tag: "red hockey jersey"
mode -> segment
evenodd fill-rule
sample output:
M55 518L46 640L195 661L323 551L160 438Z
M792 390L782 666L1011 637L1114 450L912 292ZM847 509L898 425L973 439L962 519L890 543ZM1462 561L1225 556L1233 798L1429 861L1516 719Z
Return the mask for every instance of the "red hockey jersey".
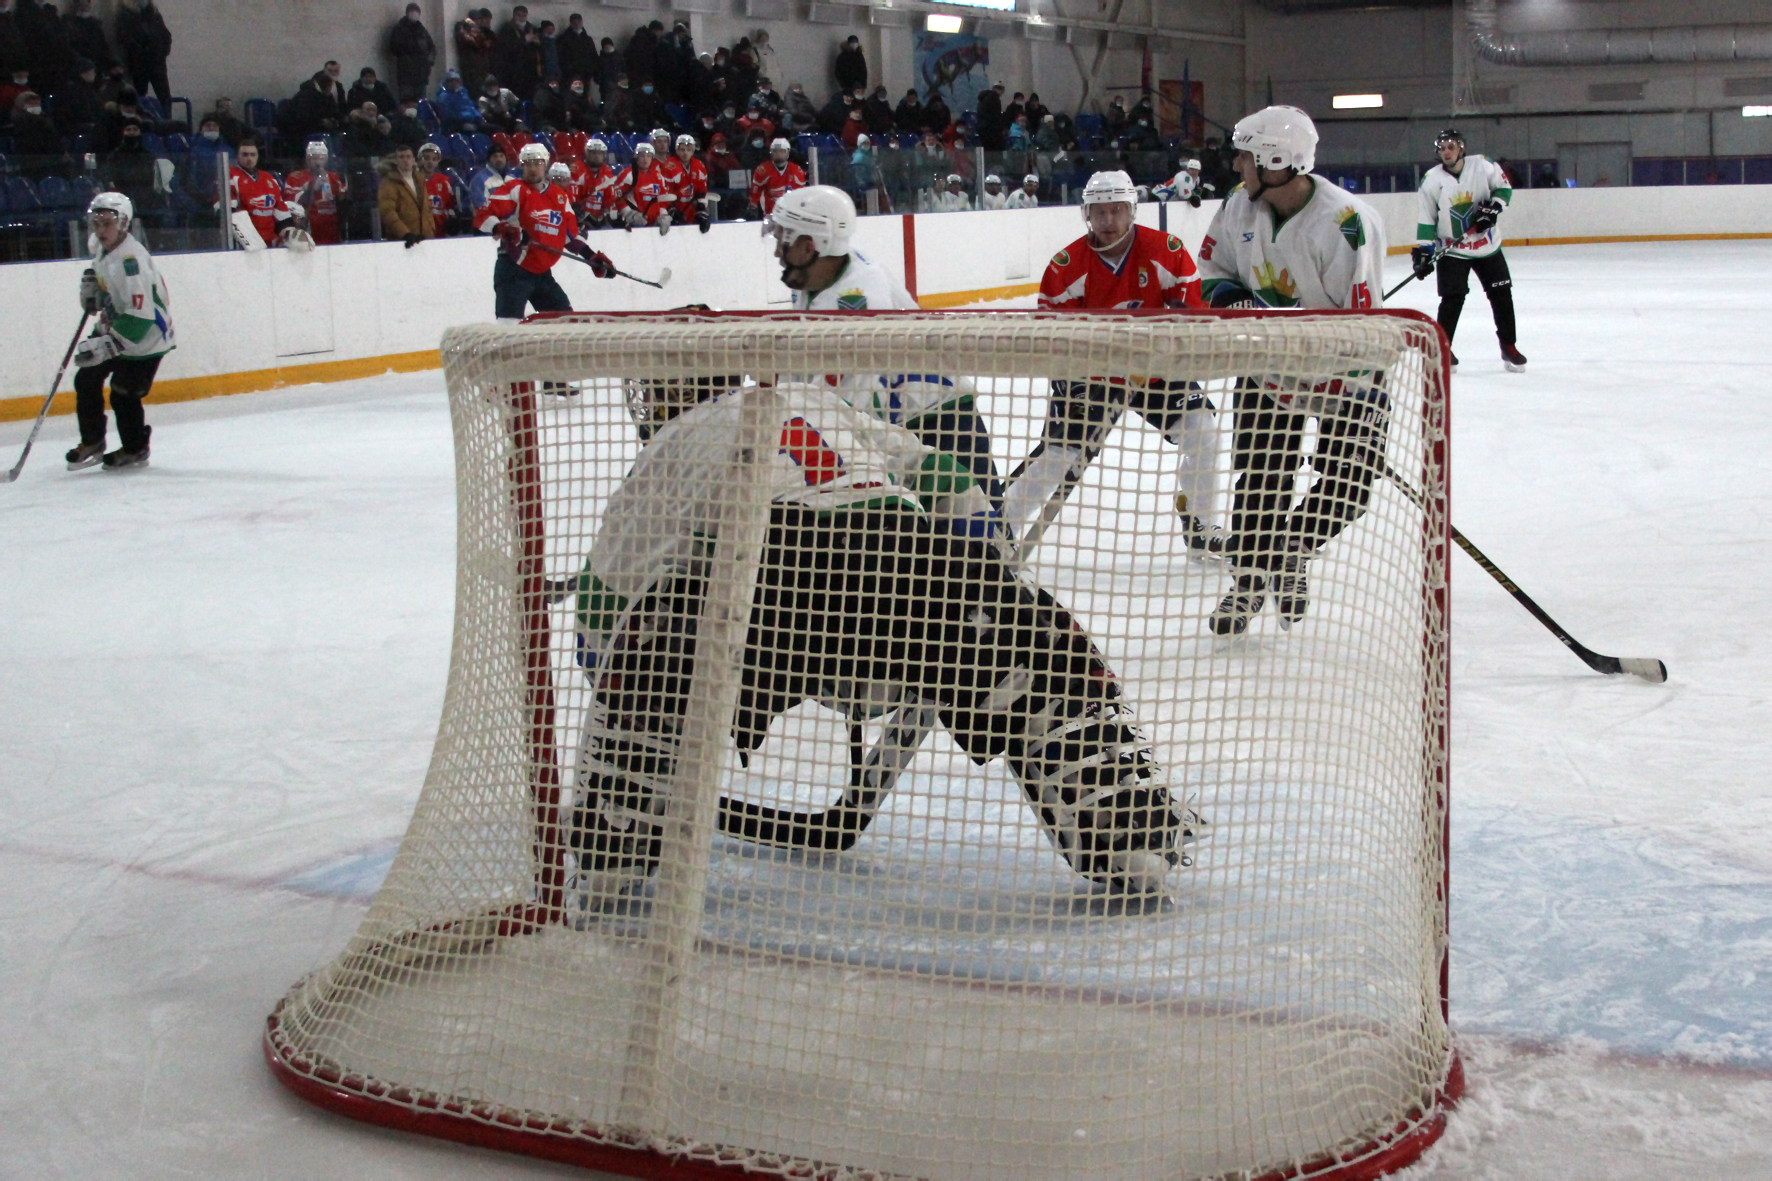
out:
M637 171L632 167L623 170L615 184L623 203L642 212L647 224L655 224L659 215L673 206L674 193L667 194L666 185L656 161Z
M1133 243L1118 266L1110 268L1084 236L1053 256L1043 276L1037 306L1043 310L1104 309L1152 307L1199 308L1204 306L1199 275L1194 260L1178 237L1138 225Z
M790 160L785 166L778 167L773 160L766 160L756 166L752 176L749 197L750 203L759 207L766 216L771 212L777 200L786 193L806 186L807 180L804 172L798 164Z
M661 199L672 212L674 218L680 217L677 201L685 176L685 171L681 161L673 155L661 159L657 165L663 189Z
M678 208L688 216L693 216L708 193L708 170L701 159L693 157L687 162L676 160L681 170L681 175L677 182L676 193Z
M615 173L606 163L594 169L580 160L575 167L573 181L575 202L586 218L601 218L607 215L619 200Z
M429 174L425 178L425 190L431 206L434 224L439 235L443 233L445 219L455 213L458 204L453 184L448 176L440 170Z
M253 224L267 245L275 244L279 230L290 221L291 216L283 195L283 186L274 173L264 170L249 174L236 165L229 168L228 187L233 209L246 210L251 216Z
M338 244L341 240L339 217L339 201L346 193L345 183L337 173L327 171L316 174L303 169L290 173L284 178L283 195L287 207L299 206L305 211L308 231L316 244Z
M492 194L483 208L477 230L490 234L498 223L515 217L515 223L525 235L514 257L518 265L533 273L543 273L555 266L566 243L578 235L578 224L567 190L547 181L538 189L521 180L512 180Z

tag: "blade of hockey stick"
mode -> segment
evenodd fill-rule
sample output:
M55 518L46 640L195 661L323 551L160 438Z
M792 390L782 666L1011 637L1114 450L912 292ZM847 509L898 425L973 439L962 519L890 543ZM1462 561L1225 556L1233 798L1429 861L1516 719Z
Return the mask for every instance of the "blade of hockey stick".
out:
M49 410L62 377L90 319L91 313L83 311L82 320L71 340L49 389L18 460L8 472L5 483L15 482L20 475Z
M1451 532L1452 540L1493 578L1566 647L1593 670L1607 675L1630 674L1655 684L1666 683L1668 673L1665 663L1657 658L1622 658L1596 653L1576 640L1473 543L1453 525ZM1424 497L1386 462L1384 475L1420 508L1425 508Z

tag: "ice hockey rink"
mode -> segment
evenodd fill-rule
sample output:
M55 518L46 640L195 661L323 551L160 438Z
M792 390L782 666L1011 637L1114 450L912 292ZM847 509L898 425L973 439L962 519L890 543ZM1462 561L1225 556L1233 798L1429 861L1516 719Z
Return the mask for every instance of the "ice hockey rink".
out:
M156 407L153 466L137 473L64 472L59 456L76 438L72 417L51 418L20 481L0 493L4 830L0 830L0 1061L0 1175L23 1177L518 1177L583 1173L363 1126L316 1110L283 1090L258 1048L265 1015L293 982L335 954L355 927L392 857L423 779L442 702L450 648L454 562L453 454L441 373L427 372ZM1463 555L1453 565L1452 1018L1469 1085L1443 1139L1405 1178L1772 1177L1772 642L1772 364L1772 240L1542 247L1510 251L1527 373L1503 372L1480 290L1466 303L1453 388L1453 520L1584 644L1612 655L1661 657L1671 672L1664 686L1592 674ZM1413 283L1391 303L1433 311L1432 285ZM0 425L9 464L30 424Z

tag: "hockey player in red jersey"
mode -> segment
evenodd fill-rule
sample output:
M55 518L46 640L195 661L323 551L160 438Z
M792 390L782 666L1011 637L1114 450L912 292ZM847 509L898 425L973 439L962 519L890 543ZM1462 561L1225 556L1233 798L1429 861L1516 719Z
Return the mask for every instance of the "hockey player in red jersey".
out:
M807 178L800 166L790 160L791 148L786 138L776 138L771 145L771 158L758 164L753 173L749 192L750 210L746 215L766 217L773 211L776 202L786 193L807 186Z
M252 225L266 246L275 245L293 230L292 215L283 197L283 185L273 172L258 169L260 148L255 134L249 133L242 138L238 148L237 163L230 167L227 184L230 208L250 213Z
M419 149L418 160L424 180L424 186L438 236L444 236L456 231L459 209L459 202L453 183L442 167L442 153L437 144L427 142Z
M683 134L676 138L675 157L681 171L676 190L678 219L685 221L693 218L702 233L709 232L711 220L705 204L708 193L708 174L706 165L696 154L697 143L693 135Z
M500 248L494 271L495 315L501 319L522 319L526 304L537 311L571 311L569 300L551 272L563 253L570 253L586 261L600 278L614 278L615 270L609 259L577 238L577 220L565 190L547 180L550 152L540 144L529 144L520 150L521 179L506 183L483 206L477 230L497 236Z
M641 143L634 148L634 163L622 172L614 185L619 195L617 210L621 222L628 230L640 226L660 224L660 217L668 212L674 200L674 194L668 192L653 149L649 143ZM667 219L661 227L661 233L668 230L669 224Z
M1181 450L1183 461L1176 501L1190 548L1216 554L1224 549L1224 531L1211 523L1215 492L1216 424L1213 404L1192 384L1167 382L1161 376L1108 376L1086 382L1053 380L1044 437L1004 496L1004 517L1025 541L1031 527L1043 528L1101 449L1122 412L1131 408ZM1131 308L1202 308L1201 285L1194 261L1179 238L1135 224L1137 190L1125 171L1106 171L1091 176L1082 198L1087 233L1053 256L1042 280L1037 306L1056 311Z
M671 225L683 223L687 215L679 199L687 175L682 163L672 151L669 136L664 134L662 154L655 145L660 179L663 187L664 208L656 221L662 234L667 232Z
M607 146L601 138L592 138L585 144L581 169L575 172L575 194L581 213L581 227L585 230L600 228L609 223L616 210L618 195L615 172L607 163Z
M283 193L285 202L296 222L303 224L316 244L337 244L341 241L339 204L347 195L347 184L339 174L328 170L329 152L324 143L316 141L307 145L303 168L289 174L284 178Z

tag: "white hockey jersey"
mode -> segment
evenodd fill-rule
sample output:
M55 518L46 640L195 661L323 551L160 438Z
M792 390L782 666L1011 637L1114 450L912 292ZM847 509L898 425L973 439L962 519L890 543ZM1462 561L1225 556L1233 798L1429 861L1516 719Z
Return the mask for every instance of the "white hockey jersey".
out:
M932 201L932 212L943 212L966 211L971 209L971 202L966 194L944 190L934 194Z
M1499 226L1474 232L1468 230L1469 219L1476 204L1494 197L1504 206L1511 202L1512 187L1500 166L1481 155L1466 154L1458 175L1454 176L1441 165L1435 165L1424 177L1418 196L1417 242L1432 244L1436 239L1446 245L1448 254L1458 257L1477 258L1489 256L1502 247Z
M919 499L902 485L900 473L914 473L932 451L912 433L850 406L837 391L795 381L764 390L751 386L694 406L661 428L644 448L630 473L611 497L587 567L605 589L632 600L665 571L691 561L702 544L719 536L719 508L731 500L731 466L747 398L780 398L778 447L761 470L773 503L799 503L823 512L855 505L892 505L920 513Z
M1004 209L1008 206L1009 196L1000 191L994 195L987 190L979 196L980 209L988 211Z
M1037 194L1028 193L1025 189L1018 189L1008 195L1006 208L1012 209L1039 208L1039 202Z
M144 244L128 233L114 250L99 253L92 264L105 299L102 321L119 343L121 356L138 359L162 356L176 347L167 288Z
M1198 180L1185 169L1181 169L1169 182L1152 190L1152 195L1160 200L1168 200L1187 201L1193 196L1199 184Z
M1324 177L1311 174L1315 187L1311 200L1293 216L1276 225L1275 213L1265 201L1249 201L1241 186L1235 188L1216 213L1198 254L1203 294L1209 303L1216 288L1228 282L1248 289L1263 306L1271 308L1360 309L1381 307L1386 243L1382 223L1369 205Z

